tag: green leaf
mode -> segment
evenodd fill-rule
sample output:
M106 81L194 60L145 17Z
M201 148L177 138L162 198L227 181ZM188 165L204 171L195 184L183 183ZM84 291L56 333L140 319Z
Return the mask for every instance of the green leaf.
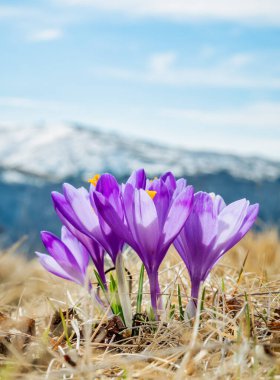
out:
M181 295L180 285L178 283L178 296L179 312L180 320L183 321L184 319L184 312L182 304L182 300Z
M65 318L64 317L63 313L61 309L59 309L59 312L63 327L64 333L67 343L68 347L71 348L72 348L72 345L70 341L68 333L68 329Z
M173 319L175 312L175 304L171 304L170 306L169 317L171 319Z
M136 313L141 313L142 307L143 291L144 273L144 265L142 264L140 272L138 287L137 300L136 309Z
M96 277L98 284L102 290L106 297L107 299L107 292L102 280L101 279L101 278L96 270L94 268L94 273Z
M110 274L110 284L109 286L110 292L113 296L117 291L117 284L112 274Z
M249 337L251 333L251 324L250 311L248 299L247 293L245 291L245 302L246 300L245 311L246 326L247 332L247 337Z

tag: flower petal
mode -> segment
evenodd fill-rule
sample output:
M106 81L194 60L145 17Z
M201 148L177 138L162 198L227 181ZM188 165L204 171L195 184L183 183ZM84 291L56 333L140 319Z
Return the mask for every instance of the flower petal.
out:
M250 230L254 223L257 217L259 210L259 204L253 204L255 205L251 205L248 207L246 215L238 232L234 236L228 243L225 247L224 249L224 253L230 249L242 239L246 233Z
M157 211L159 227L162 232L164 225L164 224L166 220L170 205L170 193L168 188L165 182L161 181L160 181L157 187L157 192L153 200Z
M207 271L209 266L207 263L208 257L212 250L216 240L217 230L217 219L213 211L213 199L208 193L202 192L195 193L192 211L188 218L186 223L182 230L174 242L174 245L188 268L192 283L200 283L200 281L204 280L204 276Z
M46 231L42 231L41 234L42 241L45 247L50 254L54 259L72 278L76 278L82 281L83 275L78 264L76 259L73 255L69 249L58 237L51 233Z
M233 246L239 242L249 230L252 226L257 216L259 208L258 204L253 205L248 207L248 208L240 229L230 236L226 242L222 245L217 244L209 254L207 259L204 263L209 267L205 273L204 278L208 277L209 272L225 253L230 250Z
M140 169L132 172L131 176L129 178L126 183L127 183L131 184L134 188L141 189L139 188L145 189L146 183L146 174L144 169Z
M77 262L75 258L73 256L68 247L55 235L47 231L42 231L41 234L41 238L44 245L47 250L50 254L61 266L61 262L62 263L70 264L74 266L77 266Z
M144 258L146 263L155 261L156 257L151 257L151 255L156 255L157 253L158 245L160 237L160 233L158 220L157 213L155 205L153 201L146 191L142 189L135 189L134 194L134 202L135 206L134 211L134 219L133 221L135 225L136 236L134 236L134 240L136 240L138 244L141 249L141 253Z
M220 214L222 210L226 207L226 205L223 199L220 195L216 195L214 199L214 211L216 215Z
M96 187L96 191L103 194L105 197L112 205L116 210L118 212L122 212L122 210L120 198L120 187L115 177L110 174L104 173L100 178L98 182Z
M172 193L175 191L176 187L176 180L172 172L167 172L162 175L161 175L160 179L165 183L171 194Z
M73 210L76 216L76 219L78 219L79 225L83 224L84 230L93 234L98 234L99 224L98 217L90 203L89 194L86 189L82 188L77 189L67 183L63 185L64 195L66 199L69 203Z
M187 181L183 178L181 178L176 181L176 188L173 194L173 198L175 199L178 195L180 193L184 190L183 189L187 187Z
M97 192L93 193L93 198L98 212L108 225L114 230L115 234L125 241L129 243L130 245L130 239L129 238L130 234L129 231L125 225L124 222L111 204L101 193Z
M172 243L183 227L191 211L191 207L193 202L193 195L194 191L192 186L188 186L177 196L172 203L169 210L163 229L164 238L163 245L167 247Z
M80 221L76 216L72 208L69 203L66 199L64 195L58 192L52 192L51 194L55 210L59 217L63 216L63 219L68 221L70 223L77 229L83 232L84 233L88 233L88 232ZM64 223L63 220L62 223Z
M129 242L126 240L130 246L134 248L139 254L140 250L138 243L137 233L135 219L135 204L134 200L135 188L130 184L126 184L123 191L123 201L125 217L125 223L127 223L127 227Z
M36 252L36 254L39 258L39 261L42 266L49 272L55 275L64 279L79 283L80 285L80 282L74 277L70 275L58 264L54 258L49 255Z
M232 240L239 231L247 214L247 211L249 206L249 202L245 199L241 199L232 203L228 205L222 210L218 216L218 229L217 238L215 246L215 250L221 251L227 244L231 240Z
M65 226L63 226L61 232L61 239L63 243L67 246L72 254L75 258L78 265L82 273L85 274L89 263L89 253L86 248Z
M95 265L98 269L98 267L103 268L104 264L104 248L93 238L86 235L72 225L57 208L56 210L57 214L63 225L65 225L70 232L84 245L90 254Z

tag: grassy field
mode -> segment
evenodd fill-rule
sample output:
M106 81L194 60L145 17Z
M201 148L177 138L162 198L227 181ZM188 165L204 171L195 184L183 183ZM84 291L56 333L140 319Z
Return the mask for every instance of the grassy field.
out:
M275 230L258 234L250 233L233 249L224 258L212 272L206 284L203 299L199 301L200 311L193 320L187 322L181 321L178 293L179 283L184 307L187 303L189 293L188 276L183 264L174 250L170 251L161 268L160 279L165 308L159 322L149 322L145 313L149 308L148 284L145 277L142 310L142 314L136 316L132 332L124 329L120 318L109 318L109 310L103 312L84 289L50 275L40 267L36 260L29 262L15 253L16 246L0 255L0 379L159 379L209 378L214 379L280 379L280 242ZM132 276L132 303L135 312L140 263L132 252L126 264Z

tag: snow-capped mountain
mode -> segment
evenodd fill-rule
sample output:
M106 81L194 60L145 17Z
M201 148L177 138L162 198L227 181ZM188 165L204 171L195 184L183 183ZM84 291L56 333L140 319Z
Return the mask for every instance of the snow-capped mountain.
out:
M177 176L216 173L224 171L235 177L258 181L266 179L273 180L280 177L280 163L254 157L240 157L232 155L203 152L195 152L180 148L161 145L142 140L137 140L133 138L70 124L62 124L58 125L41 125L28 127L8 126L0 126L0 167L6 171L1 175L5 181L26 180L25 174L29 174L50 180L59 180L71 176L80 176L87 178L95 173L100 173L106 171L112 172L119 176L125 176L134 168L145 167L150 176L155 175L167 170L172 170Z
M248 158L231 155L189 151L185 149L161 145L128 137L75 125L62 125L42 125L21 128L8 126L0 126L0 246L13 243L24 235L28 236L27 251L31 253L36 249L41 249L40 240L40 230L49 230L59 234L60 223L53 210L50 195L52 190L61 191L61 184L66 181L77 187L88 186L87 179L95 174L108 171L116 175L122 182L134 168L144 167L150 177L171 169L178 176L187 177L189 183L193 185L196 191L202 190L221 194L227 203L245 197L253 203L260 203L259 222L267 224L280 225L280 163L258 158Z

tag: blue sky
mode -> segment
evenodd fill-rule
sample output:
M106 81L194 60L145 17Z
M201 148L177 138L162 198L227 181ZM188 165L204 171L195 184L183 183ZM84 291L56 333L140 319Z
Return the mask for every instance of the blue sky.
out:
M0 124L16 124L20 126L43 122L78 122L166 143L176 144L193 149L206 149L238 153L248 155L253 154L280 159L280 0L234 0L141 0L61 0L11 1L1 0L0 8Z

